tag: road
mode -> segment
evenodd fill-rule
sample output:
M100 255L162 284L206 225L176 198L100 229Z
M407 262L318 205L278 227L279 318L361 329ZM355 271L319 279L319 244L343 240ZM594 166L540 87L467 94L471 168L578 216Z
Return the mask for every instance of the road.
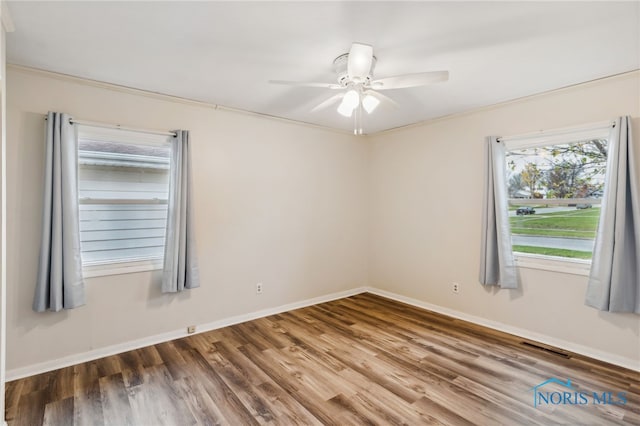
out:
M594 239L570 238L540 236L512 235L512 245L520 245L540 247L544 247L583 251L593 251Z
M535 214L535 215L546 214L544 213L565 212L571 211L573 212L577 210L575 207L565 207L561 206L559 207L555 207L535 208L536 213ZM510 212L509 210L509 217L513 217L517 216L515 210L511 210ZM535 217L533 216L521 216L524 217Z

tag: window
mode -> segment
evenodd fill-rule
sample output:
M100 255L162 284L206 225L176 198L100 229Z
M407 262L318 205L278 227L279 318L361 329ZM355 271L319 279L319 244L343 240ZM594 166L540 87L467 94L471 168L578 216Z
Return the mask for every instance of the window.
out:
M80 125L78 129L78 175L81 247L83 264L86 276L91 276L156 269L161 267L163 255L166 228L170 153L169 137L152 135L114 129L106 129Z
M507 150L506 159L509 212L513 249L519 257L542 258L566 261L570 260L588 265L591 259L600 213L600 204L602 199L607 159L609 129L604 127L598 130L566 133L550 137L505 141Z

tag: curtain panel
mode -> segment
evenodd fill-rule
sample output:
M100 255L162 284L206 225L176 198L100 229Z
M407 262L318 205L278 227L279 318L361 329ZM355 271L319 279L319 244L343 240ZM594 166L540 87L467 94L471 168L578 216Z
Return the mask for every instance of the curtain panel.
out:
M46 151L44 200L42 222L43 222L38 271L33 306L33 311L42 312L46 310L56 311L74 308L85 304L85 285L83 280L80 241L77 173L78 163L77 136L74 126L70 123L71 117L67 114L48 112L46 124Z
M200 286L199 273L196 252L195 233L193 217L193 201L191 175L191 152L189 132L179 129L171 142L172 146L168 210L163 272L162 289L163 293L174 293Z
M631 312L640 313L640 200L638 167L636 163L631 128L631 117L622 117L617 119L610 137L603 197L586 296L586 304L600 310L614 312Z
M499 142L496 136L486 138L485 158L484 193L482 212L480 267L479 280L482 285L497 285L501 288L518 288L517 275L511 240L511 235L508 211L508 199L506 179L506 164L505 160L506 150L504 143Z

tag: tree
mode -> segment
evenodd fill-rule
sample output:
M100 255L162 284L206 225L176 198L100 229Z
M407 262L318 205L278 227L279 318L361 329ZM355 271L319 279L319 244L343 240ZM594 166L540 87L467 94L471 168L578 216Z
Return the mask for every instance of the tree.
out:
M584 167L581 162L577 163L565 160L558 163L552 164L551 168L545 173L544 183L547 188L547 198L570 198L575 197L581 180L580 177L583 173Z
M542 170L539 169L536 163L530 162L525 165L524 169L521 173L521 178L525 185L529 190L531 198L539 198L539 195L536 195L536 192L543 174Z
M560 157L563 162L568 161L577 164L581 164L583 173L589 176L602 175L605 171L608 152L607 141L595 139L576 143L557 145L543 149L549 152L553 159Z
M551 154L549 167L546 174L544 182L548 189L548 197L561 198L582 198L592 196L602 189L602 179L596 179L597 176L603 176L606 167L607 153L608 155L606 140L591 140L583 142L555 146L546 148Z
M518 198L519 192L525 188L525 185L521 173L517 173L512 175L509 179L508 186L508 192L510 198Z
M608 152L607 140L595 139L547 146L526 148L519 150L512 150L507 153L507 164L511 172L508 183L509 197L514 198L523 190L528 191L531 198L542 198L543 194L548 198L577 198L600 197L602 192Z

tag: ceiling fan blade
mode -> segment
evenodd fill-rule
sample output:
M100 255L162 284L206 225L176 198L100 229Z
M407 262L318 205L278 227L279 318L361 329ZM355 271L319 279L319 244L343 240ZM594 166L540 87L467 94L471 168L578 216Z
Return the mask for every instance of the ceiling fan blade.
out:
M319 104L313 108L312 108L310 112L315 112L326 108L330 106L336 102L344 97L344 93L341 93L334 95Z
M402 75L385 78L377 80L371 82L370 87L376 90L380 90L397 89L427 85L448 80L449 76L449 71L434 71L432 72L426 72Z
M302 87L328 88L329 89L342 89L343 87L337 84L331 83L307 82L288 81L282 80L269 80L269 83L274 84Z
M366 95L370 95L376 98L383 103L383 102L391 105L397 108L399 105L396 101L385 95L381 93L377 92L373 90L368 90L363 93Z
M370 45L359 43L353 43L349 53L347 67L347 71L350 78L356 82L363 82L370 73L373 59L373 49Z

